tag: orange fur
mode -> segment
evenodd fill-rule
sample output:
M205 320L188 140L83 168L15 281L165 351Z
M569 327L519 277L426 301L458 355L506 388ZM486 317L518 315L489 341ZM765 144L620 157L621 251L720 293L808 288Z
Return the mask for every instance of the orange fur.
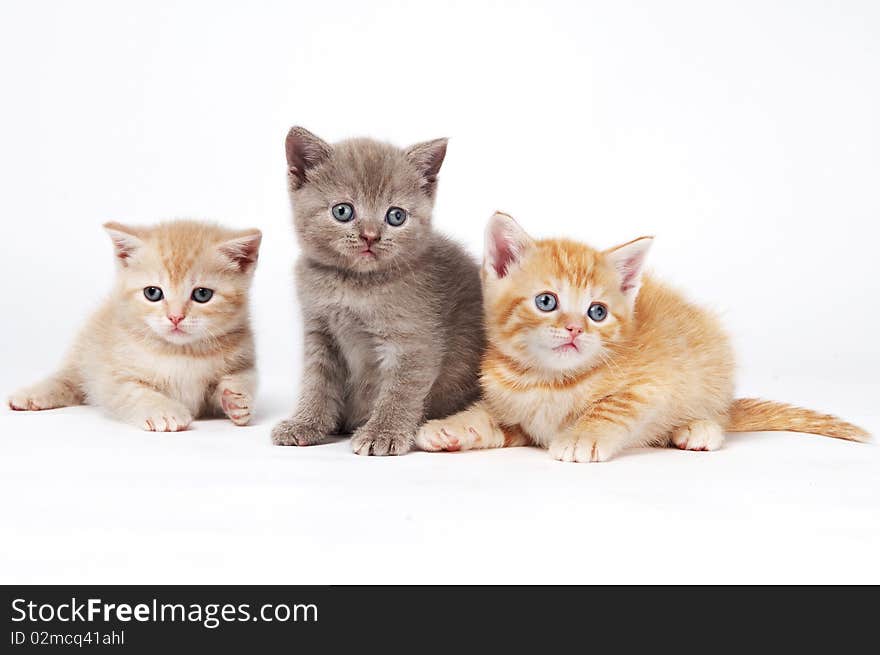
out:
M841 420L837 417L781 403L756 399L736 399L729 409L727 429L728 432L768 431L781 430L815 434L853 441L866 441L871 437L865 430Z
M663 284L640 274L651 239L645 237L602 252L568 240L533 241L509 216L496 214L488 226L483 278L486 324L490 344L482 363L483 401L463 413L424 425L417 443L434 451L439 440L433 437L440 431L460 449L512 445L507 434L525 434L530 443L548 448L555 458L565 461L603 461L630 446L671 445L690 450L714 450L722 445L724 431L793 430L861 441L869 437L863 430L830 416L767 401L734 400L734 356L729 340L716 317ZM540 294L552 294L559 306L544 312L535 303ZM592 319L587 311L596 302L606 308L608 314L601 320Z

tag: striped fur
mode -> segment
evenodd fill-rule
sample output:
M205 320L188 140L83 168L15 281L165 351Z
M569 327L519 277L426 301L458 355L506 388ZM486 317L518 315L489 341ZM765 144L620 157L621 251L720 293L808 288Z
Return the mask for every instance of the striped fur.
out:
M489 344L481 366L483 401L456 415L424 425L416 441L424 450L459 450L529 444L548 448L554 458L564 461L605 461L626 447L671 445L688 450L715 450L722 445L725 431L792 430L864 442L868 433L834 417L778 403L734 398L734 358L730 342L716 318L664 285L641 273L651 240L645 237L603 252L568 240L533 241L510 217L497 213L489 223L482 277ZM552 293L559 305L552 311L540 311L535 297ZM596 302L608 309L604 320L591 320L587 310Z
M822 435L847 440L862 442L869 440L870 436L865 430L842 420L834 416L782 403L748 398L734 400L729 410L727 427L727 432L772 431L788 431Z

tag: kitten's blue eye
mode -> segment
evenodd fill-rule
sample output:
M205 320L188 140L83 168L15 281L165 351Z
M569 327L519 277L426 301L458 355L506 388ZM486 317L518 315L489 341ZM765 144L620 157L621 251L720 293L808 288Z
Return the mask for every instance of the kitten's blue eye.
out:
M535 303L539 310L546 312L554 311L558 305L558 299L556 295L552 293L542 293L535 297Z
M354 209L352 205L348 203L340 203L333 206L331 210L331 214L337 221L344 222L350 222L354 217Z
M608 309L603 303L592 303L587 312L588 317L593 321L598 323L604 321L608 314Z
M210 289L200 287L194 290L191 297L195 301L199 303L207 303L213 296L214 292Z
M160 288L152 286L144 288L143 292L146 299L152 302L157 302L163 299L164 295L162 290Z
M399 207L392 207L387 211L385 219L388 224L396 227L401 225L407 220L407 212Z

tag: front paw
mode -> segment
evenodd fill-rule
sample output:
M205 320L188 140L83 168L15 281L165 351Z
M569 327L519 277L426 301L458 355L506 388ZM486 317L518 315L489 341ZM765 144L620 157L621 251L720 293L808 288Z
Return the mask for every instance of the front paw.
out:
M605 438L601 438L585 434L581 435L564 435L550 443L549 452L554 459L565 462L578 462L578 463L607 461L620 450L615 441Z
M433 420L423 424L415 436L415 445L420 449L428 452L445 451L452 452L462 450L461 436L463 436L461 432L447 420ZM467 431L465 434L470 435Z
M366 424L355 431L352 437L352 451L359 455L391 456L404 454L410 450L412 443L412 435L396 431L378 429Z
M490 448L503 446L504 440L503 435L486 415L473 412L463 412L446 418L429 421L420 427L415 439L416 446L422 450L431 452L442 451L450 452L480 448Z
M9 408L15 411L38 411L52 408L53 406L50 399L31 389L24 389L15 393L8 398L8 404Z
M10 396L7 401L9 408L15 411L38 411L56 408L64 404L58 402L57 393L53 394L52 386L44 383L21 389Z
M220 400L222 408L227 417L237 426L245 426L250 422L253 404L253 399L247 391L233 388L232 386L220 389Z
M167 404L158 404L154 406L146 407L136 414L132 422L143 430L155 432L176 432L186 430L191 424L193 419L192 415L183 405L169 401Z
M318 444L324 441L327 435L324 430L311 424L295 419L290 419L279 422L272 431L272 441L274 445L283 446L308 446Z

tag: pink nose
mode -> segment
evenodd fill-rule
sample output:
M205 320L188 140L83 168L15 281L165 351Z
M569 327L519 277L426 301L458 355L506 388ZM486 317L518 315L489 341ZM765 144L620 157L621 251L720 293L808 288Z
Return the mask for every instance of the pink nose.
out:
M360 239L364 241L369 248L373 243L379 240L378 234L373 232L367 232L360 234Z
M175 327L177 327L181 321L182 322L185 319L185 315L168 315L168 320L172 322Z
M565 327L569 332L572 337L576 337L584 332L583 327L575 324L571 324Z

